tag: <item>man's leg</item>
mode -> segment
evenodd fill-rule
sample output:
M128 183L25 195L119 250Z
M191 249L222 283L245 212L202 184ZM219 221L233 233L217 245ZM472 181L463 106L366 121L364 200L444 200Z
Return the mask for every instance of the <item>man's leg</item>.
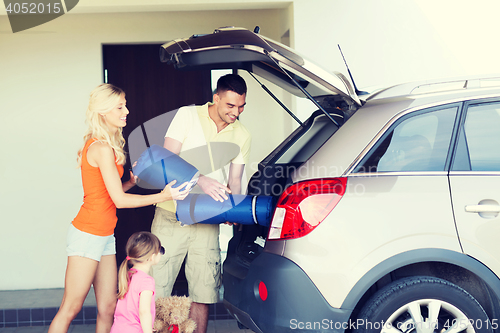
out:
M208 304L198 303L193 302L191 305L190 316L190 318L194 320L195 321L197 326L195 331L193 332L196 333L206 333L207 331L208 322L209 306Z
M197 326L196 333L205 333L207 329L209 313L209 304L217 303L219 299L219 290L221 278L219 238L219 225L203 224L195 224L190 226L194 239L191 239L190 245L187 256L185 271L189 289L189 295L193 301L191 307L190 318L196 322Z
M159 238L162 245L165 249L165 254L161 257L160 262L152 267L152 275L155 280L156 288L156 298L163 297L167 297L171 295L173 286L175 282L187 252L187 244L189 237L186 228L181 227L175 216L175 213L170 212L158 207L157 206L151 229L151 232Z

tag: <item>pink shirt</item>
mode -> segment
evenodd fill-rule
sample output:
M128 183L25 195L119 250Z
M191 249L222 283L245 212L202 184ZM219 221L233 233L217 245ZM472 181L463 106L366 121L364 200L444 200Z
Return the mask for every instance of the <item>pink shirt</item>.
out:
M139 312L139 303L140 293L145 290L149 290L153 291L153 296L151 302L151 307L152 321L154 324L155 316L155 299L154 295L155 291L155 283L154 278L139 270L133 275L129 285L129 289L124 298L118 300L114 316L114 322L112 327L110 333L143 333L140 323Z

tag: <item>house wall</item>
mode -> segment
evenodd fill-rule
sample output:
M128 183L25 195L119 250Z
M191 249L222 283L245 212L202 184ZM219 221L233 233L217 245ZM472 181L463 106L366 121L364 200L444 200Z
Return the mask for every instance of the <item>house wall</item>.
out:
M258 24L265 35L280 40L282 28L287 25L282 19L281 9L260 10L119 13L85 14L68 14L38 27L12 34L7 16L0 16L0 116L2 127L0 134L0 198L0 251L3 255L0 279L0 290L50 288L63 287L66 262L65 243L67 227L78 211L83 197L79 170L76 164L76 153L82 143L82 136L85 129L84 116L90 91L103 81L101 44L106 43L152 43L163 42L197 33L211 33L215 27L234 25L252 29ZM252 130L265 130L270 144L263 143L265 138L255 138L251 159L254 162L266 155L283 134L283 128L272 131L276 124L283 123L284 114L270 111L277 108L275 102L261 92L259 87L250 82L248 102L242 121Z

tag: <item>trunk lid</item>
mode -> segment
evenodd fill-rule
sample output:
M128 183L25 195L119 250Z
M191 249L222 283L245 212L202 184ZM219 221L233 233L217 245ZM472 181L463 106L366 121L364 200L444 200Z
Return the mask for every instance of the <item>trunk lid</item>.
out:
M203 35L194 35L188 38L175 40L164 44L160 47L160 61L173 65L176 69L183 70L210 69L241 69L260 76L277 85L296 96L304 97L303 92L297 84L313 97L333 96L336 101L341 99L348 104L357 107L361 106L361 102L349 80L340 73L330 73L315 65L286 46L246 29L229 27L216 29L213 34Z

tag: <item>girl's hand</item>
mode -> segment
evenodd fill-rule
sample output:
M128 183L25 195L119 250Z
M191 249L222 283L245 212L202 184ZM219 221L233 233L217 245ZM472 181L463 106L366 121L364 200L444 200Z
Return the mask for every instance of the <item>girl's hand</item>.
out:
M187 186L188 182L185 182L179 186L174 188L172 187L176 182L176 180L173 180L173 181L166 185L164 189L160 192L166 196L166 197L165 201L172 200L182 200L189 194L189 190L190 189L185 188ZM186 189L182 190L179 190L183 188L184 188Z

